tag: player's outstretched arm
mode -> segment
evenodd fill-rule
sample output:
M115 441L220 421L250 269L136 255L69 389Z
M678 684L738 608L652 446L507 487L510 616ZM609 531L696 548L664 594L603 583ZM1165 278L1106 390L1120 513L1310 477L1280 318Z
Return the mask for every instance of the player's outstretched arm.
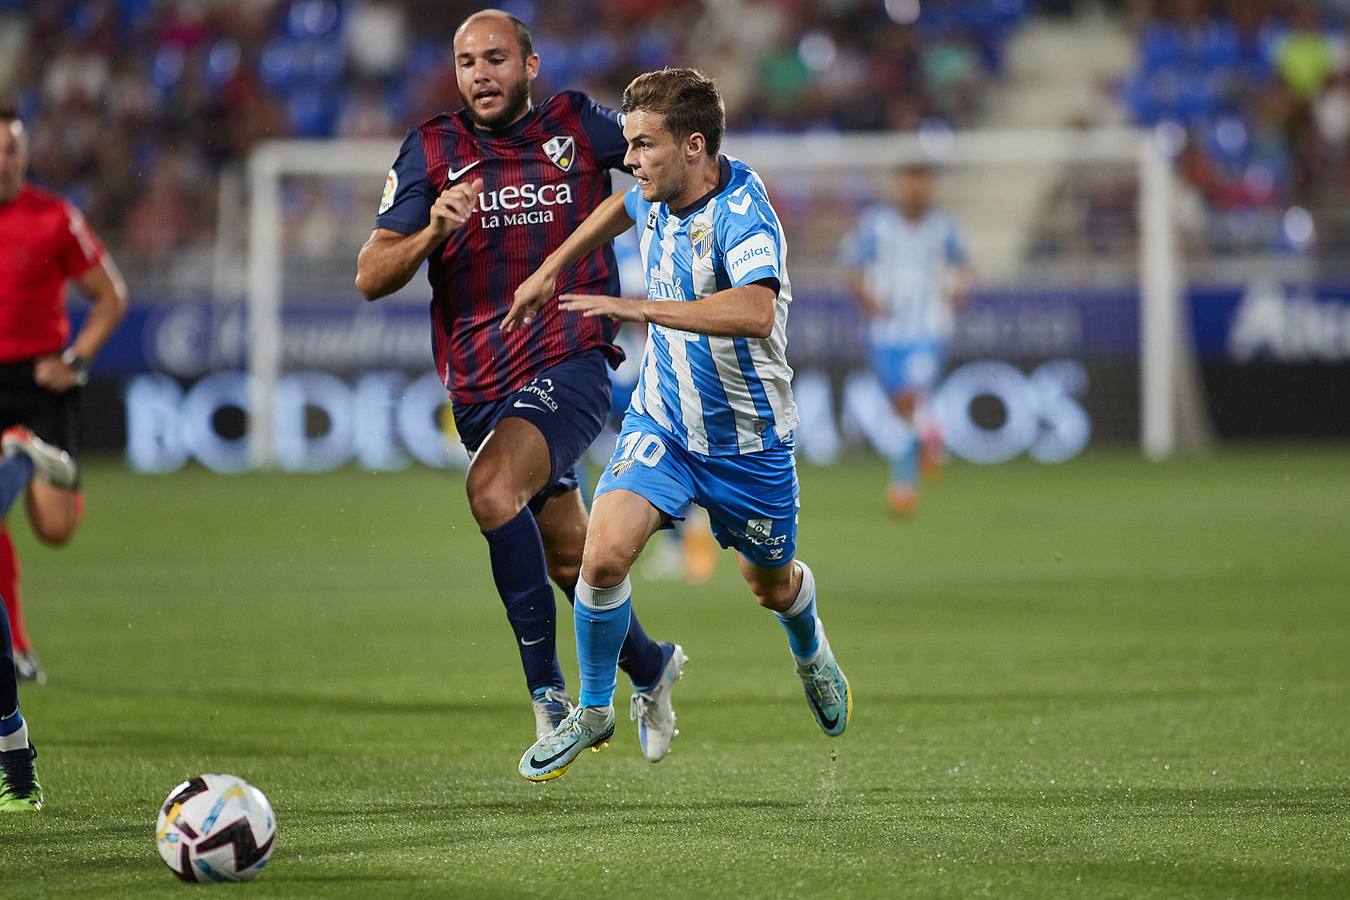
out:
M516 290L513 303L503 319L501 327L503 331L510 332L529 324L537 312L553 295L557 278L569 266L590 252L615 238L634 224L624 204L624 192L613 195L601 203L582 223Z
M111 256L105 252L100 262L74 280L81 292L89 299L91 306L83 326L64 354L40 357L35 363L34 378L39 385L52 391L63 392L82 383L81 359L85 365L98 353L123 319L127 306L127 287Z
M567 294L559 297L561 309L582 313L586 317L607 316L617 321L648 322L682 331L722 337L739 337L766 338L771 334L775 321L777 291L763 283L757 282L717 292L699 300L669 302L629 299L595 295Z
M471 183L456 184L441 192L429 211L429 224L422 230L406 235L391 230L376 228L358 255L355 286L366 300L372 301L397 291L408 283L425 260L447 238L466 223L472 215L477 198L484 184L480 178Z

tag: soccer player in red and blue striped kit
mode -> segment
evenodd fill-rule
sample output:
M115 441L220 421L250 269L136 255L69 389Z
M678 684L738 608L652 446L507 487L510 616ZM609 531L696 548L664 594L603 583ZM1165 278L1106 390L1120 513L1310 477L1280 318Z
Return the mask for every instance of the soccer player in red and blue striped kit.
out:
M550 578L573 600L588 519L573 468L607 419L610 387L606 368L621 361L613 322L566 312L551 303L526 329L503 333L501 323L517 288L612 191L610 169L621 168L626 147L619 114L576 92L561 92L534 106L530 89L540 67L528 29L519 19L499 10L485 10L466 18L454 34L454 61L463 109L433 117L410 131L388 176L373 235L359 253L356 287L370 301L403 288L425 260L432 290L431 311L435 365L449 393L459 435L474 458L466 477L470 508L487 541L493 577L512 626L534 706L537 734L547 734L573 707L555 652L556 612ZM676 728L669 694L685 660L681 646L652 641L633 617L619 661L635 686L632 712L646 758L657 762L667 753ZM607 244L582 258L558 282L558 293L617 294L618 274L612 247Z

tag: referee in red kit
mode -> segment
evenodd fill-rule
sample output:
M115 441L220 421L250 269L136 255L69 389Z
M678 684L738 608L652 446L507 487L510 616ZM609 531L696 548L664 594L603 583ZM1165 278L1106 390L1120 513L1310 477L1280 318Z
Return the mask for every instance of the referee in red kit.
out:
M126 309L126 288L117 267L78 211L63 199L25 184L28 149L23 123L12 109L0 109L0 432L4 458L0 462L0 516L4 515L23 493L30 523L37 538L50 545L63 545L73 534L84 511L75 462L79 447L80 418L79 395L91 361L121 321ZM43 681L45 677L32 652L20 610L19 566L11 536L0 517L0 593L9 612L16 669L21 679ZM92 303L84 326L72 341L65 300L67 280L73 280Z

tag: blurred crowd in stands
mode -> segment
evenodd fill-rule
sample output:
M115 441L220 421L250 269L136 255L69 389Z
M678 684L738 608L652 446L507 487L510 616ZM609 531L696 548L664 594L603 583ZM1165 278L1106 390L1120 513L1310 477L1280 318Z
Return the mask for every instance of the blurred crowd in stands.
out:
M746 131L914 129L926 123L979 124L987 86L1002 77L1007 40L1031 12L1108 10L1136 35L1137 63L1119 84L1103 85L1102 101L1082 123L1155 125L1174 150L1188 190L1182 209L1195 244L1222 252L1302 252L1336 187L1350 191L1350 85L1345 0L1314 3L1294 0L906 0L503 0L499 5L530 22L543 66L536 96L576 87L614 105L625 82L642 70L668 64L693 64L716 76L727 100L731 128ZM0 101L16 102L30 123L34 180L69 196L119 248L129 266L152 267L208 254L217 229L220 175L237 169L256 142L271 137L395 137L424 117L458 105L448 43L455 23L485 4L442 0L0 0L0 50L6 33L21 53L0 65ZM1128 189L1092 188L1082 196L1109 209L1112 221L1130 220Z
M449 50L452 29L465 15L488 4L429 0L0 0L0 17L22 32L22 56L0 93L15 97L31 128L34 179L71 197L101 231L118 234L129 265L165 263L191 246L209 245L216 222L217 177L265 137L396 136L424 117L459 106ZM978 117L982 83L1000 72L1004 39L1024 13L1024 0L828 0L719 0L705 4L667 0L504 0L499 5L531 24L543 71L535 97L574 87L614 105L628 79L646 69L672 64L697 65L720 79L733 128L764 130L913 128L929 118L965 125Z
M1179 172L1188 188L1182 203L1183 220L1196 244L1210 252L1249 253L1305 253L1317 239L1315 223L1340 228L1350 171L1350 52L1346 27L1350 3L1301 0L1153 0L1135 5L1138 18L1136 66L1120 87L1119 96L1132 121L1160 127L1159 135L1177 155Z

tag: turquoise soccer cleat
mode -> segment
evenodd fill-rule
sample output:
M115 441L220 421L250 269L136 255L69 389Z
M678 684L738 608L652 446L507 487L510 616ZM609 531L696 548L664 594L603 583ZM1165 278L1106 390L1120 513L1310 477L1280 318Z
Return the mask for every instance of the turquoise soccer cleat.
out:
M614 733L615 719L613 706L603 707L577 707L550 733L538 739L522 757L519 764L519 773L526 779L533 782L542 782L561 776L581 752L588 747L597 752L607 745Z
M852 705L851 688L847 679L839 668L828 642L822 634L820 650L810 663L797 663L797 674L801 678L808 703L819 726L826 735L837 736L843 733L851 717Z

